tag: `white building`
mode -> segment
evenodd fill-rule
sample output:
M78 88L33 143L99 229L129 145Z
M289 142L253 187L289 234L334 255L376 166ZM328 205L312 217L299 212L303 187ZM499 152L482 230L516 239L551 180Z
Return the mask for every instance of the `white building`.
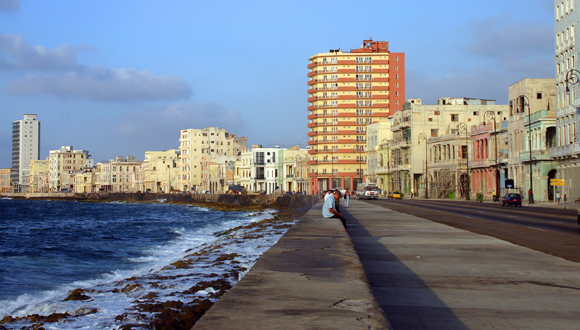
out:
M565 180L565 185L562 189L568 200L575 200L580 198L580 185L576 184L580 181L580 134L578 130L580 117L580 85L579 81L580 75L576 45L579 39L580 21L579 0L554 0L555 18L555 45L556 97L557 101L556 120L556 146L551 148L549 152L551 157L556 161L557 167L556 177Z
M30 192L29 186L30 160L39 160L40 148L40 123L36 118L37 114L23 114L24 119L13 122L12 129L12 170L11 179L14 192Z

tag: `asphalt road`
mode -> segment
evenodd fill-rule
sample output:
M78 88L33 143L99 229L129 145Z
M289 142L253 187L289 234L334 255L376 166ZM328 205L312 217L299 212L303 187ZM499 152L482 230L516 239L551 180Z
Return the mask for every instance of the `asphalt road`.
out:
M480 203L464 201L434 200L409 199L397 200L384 200L366 201L372 204L420 217L476 233L487 235L555 256L561 257L574 262L580 262L580 235L578 227L576 210L536 207L513 207L502 207L500 203Z

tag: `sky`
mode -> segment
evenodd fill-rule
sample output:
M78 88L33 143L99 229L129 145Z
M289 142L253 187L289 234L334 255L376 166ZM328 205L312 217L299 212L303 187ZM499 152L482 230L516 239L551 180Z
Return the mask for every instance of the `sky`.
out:
M248 143L284 147L307 144L308 57L334 49L360 48L363 40L388 41L391 52L405 52L406 66L406 98L422 98L424 104L435 104L438 97L470 97L496 100L498 104L507 104L508 86L525 78L554 78L554 2L550 0L495 0L479 1L439 0L391 1L387 0L329 1L293 1L91 0L77 1L0 0L0 168L11 167L11 126L26 113L36 114L41 123L41 159L47 158L49 151L67 145L89 151L95 162L131 155L143 160L145 151L178 149L180 130L215 126L248 138Z

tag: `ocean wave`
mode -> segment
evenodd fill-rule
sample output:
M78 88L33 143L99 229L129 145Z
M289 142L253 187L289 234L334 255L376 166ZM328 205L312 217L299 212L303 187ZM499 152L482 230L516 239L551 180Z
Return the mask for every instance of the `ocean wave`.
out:
M134 268L114 271L103 274L98 278L61 285L57 289L33 295L24 294L13 300L0 300L0 317L7 315L16 318L33 314L46 315L57 313L68 313L66 317L55 324L45 323L44 327L48 329L115 329L124 324L136 322L146 324L155 318L156 313L139 311L150 305L175 301L191 301L196 299L216 301L224 291L224 287L232 286L247 273L260 255L276 242L286 230L287 226L279 226L275 220L265 221L273 218L274 209L266 212L255 213L251 216L218 221L194 230L177 227L172 229L180 234L166 244L150 247L141 257L127 258L129 262L135 264ZM78 289L91 299L76 301L63 301L72 290ZM20 328L26 320L3 324L9 329ZM84 313L91 310L90 317L76 316ZM146 315L142 319L136 313ZM224 233L218 237L215 233Z

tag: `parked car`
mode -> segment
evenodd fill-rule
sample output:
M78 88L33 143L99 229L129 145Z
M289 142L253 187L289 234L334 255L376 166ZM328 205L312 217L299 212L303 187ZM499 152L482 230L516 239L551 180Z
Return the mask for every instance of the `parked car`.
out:
M522 199L520 194L514 193L508 193L502 198L501 203L502 201L502 206L509 206L509 205L522 206Z
M402 199L402 196L400 191L394 191L389 193L388 192L387 198L390 199Z

